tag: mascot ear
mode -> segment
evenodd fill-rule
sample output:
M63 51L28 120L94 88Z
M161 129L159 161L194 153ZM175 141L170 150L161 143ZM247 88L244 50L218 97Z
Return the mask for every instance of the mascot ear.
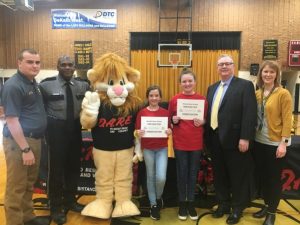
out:
M91 83L94 83L97 79L95 72L95 70L93 69L89 69L87 72L88 81L89 79Z
M128 67L126 71L128 81L135 83L139 81L140 79L140 72L137 70L130 67Z

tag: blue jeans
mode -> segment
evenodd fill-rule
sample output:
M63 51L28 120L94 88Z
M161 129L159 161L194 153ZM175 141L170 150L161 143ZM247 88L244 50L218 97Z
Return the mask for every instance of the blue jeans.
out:
M143 153L145 161L147 177L147 183L148 195L151 206L156 205L156 199L160 199L162 195L166 180L166 175L168 159L168 155L167 148L161 148L163 149L158 149L154 150L144 149Z
M177 176L177 185L179 197L179 202L188 201L194 201L195 197L195 193L197 177L200 166L200 163L201 151L187 151L177 150L175 149L176 164Z

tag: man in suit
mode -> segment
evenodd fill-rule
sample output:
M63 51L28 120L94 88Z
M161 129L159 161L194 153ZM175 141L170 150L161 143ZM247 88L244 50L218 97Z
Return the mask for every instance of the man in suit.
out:
M221 218L224 214L231 213L226 220L227 224L234 224L238 223L242 215L243 210L250 201L250 180L252 168L252 159L249 151L250 141L254 138L257 108L254 87L251 82L234 76L234 63L232 57L228 55L221 55L218 60L217 65L217 69L221 80L212 85L208 88L207 97L209 106L206 127L206 143L211 152L213 166L215 191L218 202L218 209L211 215L215 218Z

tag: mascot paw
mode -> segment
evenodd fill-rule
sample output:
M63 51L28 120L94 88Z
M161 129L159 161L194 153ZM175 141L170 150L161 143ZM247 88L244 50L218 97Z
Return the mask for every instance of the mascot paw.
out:
M82 215L94 217L102 219L108 219L111 217L112 209L112 204L99 199L97 199L85 206L81 213Z
M100 102L99 96L97 92L93 92L87 91L85 94L85 96L82 102L82 108L85 114L92 116L93 116L97 117L99 112Z
M134 162L132 163L137 163L139 161L143 161L143 153L141 147L140 140L137 136L135 139L135 145L134 152L135 154L132 160Z
M116 202L115 208L114 209L112 215L113 218L118 217L126 217L138 215L140 214L140 212L136 205L131 201L124 201L122 202Z
M134 163L138 163L140 160L140 162L143 161L143 155L141 154L142 155L135 154L133 157L132 162Z

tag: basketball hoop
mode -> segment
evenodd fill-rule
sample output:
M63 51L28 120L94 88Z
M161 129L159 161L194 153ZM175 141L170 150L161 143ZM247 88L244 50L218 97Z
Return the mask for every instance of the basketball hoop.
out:
M173 60L170 62L172 65L172 67L173 69L177 69L178 65L178 60Z
M160 43L158 44L158 48L157 63L158 67L171 67L175 68L180 67L191 67L192 65L192 44L166 44Z
M172 66L173 69L177 69L178 65L180 61L181 56L180 53L169 53L169 62Z

